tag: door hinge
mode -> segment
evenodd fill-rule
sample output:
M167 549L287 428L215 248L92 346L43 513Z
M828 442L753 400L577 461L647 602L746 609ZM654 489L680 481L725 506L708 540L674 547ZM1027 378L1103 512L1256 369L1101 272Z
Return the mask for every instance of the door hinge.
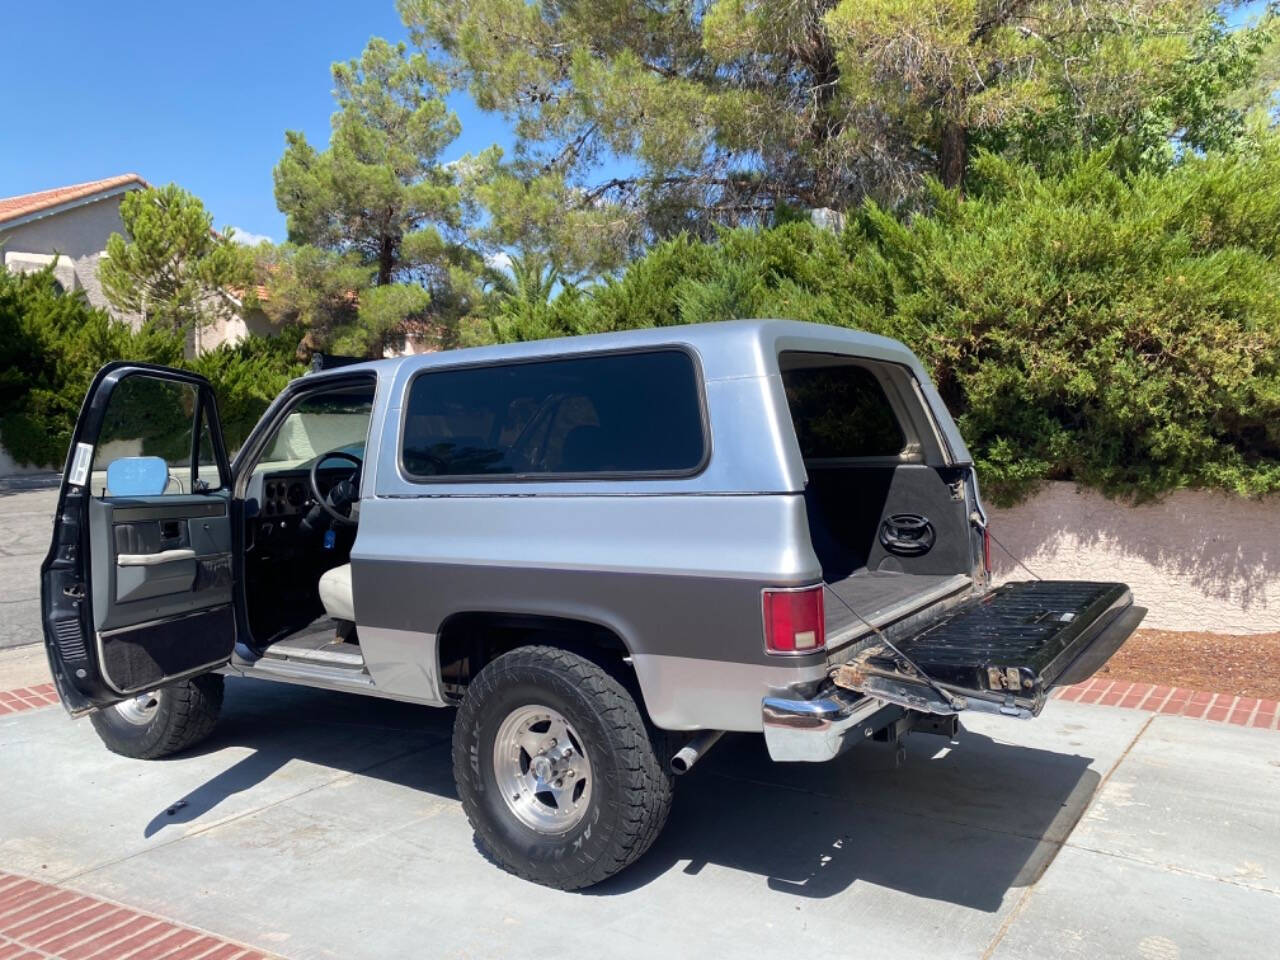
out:
M77 583L63 588L64 595L73 599L83 599L85 595L84 583Z

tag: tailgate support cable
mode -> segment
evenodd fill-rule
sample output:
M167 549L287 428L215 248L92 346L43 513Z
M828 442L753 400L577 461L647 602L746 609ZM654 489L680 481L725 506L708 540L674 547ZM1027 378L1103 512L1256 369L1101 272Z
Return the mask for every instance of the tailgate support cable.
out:
M980 502L980 494L976 469L970 464L969 469L969 476L973 486L974 500L974 509L969 516L970 522L997 544L1000 549L1035 580L1039 581L1044 579L1033 571L1017 556L1011 551L990 531L988 519L985 511Z
M970 514L970 522L994 542L1009 557L1035 580L1042 582L1043 578L1030 569L1025 563L999 540L991 531L983 516L976 510Z
M888 649L895 654L906 664L942 698L943 702L958 712L967 706L966 702L948 692L895 645L888 638L877 626L866 619L824 582L823 586L826 592L837 600L856 618L869 628Z

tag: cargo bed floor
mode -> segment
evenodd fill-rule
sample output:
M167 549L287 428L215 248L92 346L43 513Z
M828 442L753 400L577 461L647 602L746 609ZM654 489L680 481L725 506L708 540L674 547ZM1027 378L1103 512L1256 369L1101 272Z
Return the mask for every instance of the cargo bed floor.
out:
M870 571L863 569L843 579L827 584L828 592L836 595L824 597L827 644L839 643L869 631L859 616L880 627L971 586L972 580L968 575L928 575ZM857 615L846 608L847 603Z

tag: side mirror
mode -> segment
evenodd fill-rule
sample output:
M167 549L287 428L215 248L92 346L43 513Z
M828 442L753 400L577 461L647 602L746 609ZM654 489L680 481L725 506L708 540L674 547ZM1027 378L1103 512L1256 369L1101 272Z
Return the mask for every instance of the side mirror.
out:
M154 496L163 494L169 482L168 466L164 458L152 456L118 458L109 464L106 471L106 493L112 496Z

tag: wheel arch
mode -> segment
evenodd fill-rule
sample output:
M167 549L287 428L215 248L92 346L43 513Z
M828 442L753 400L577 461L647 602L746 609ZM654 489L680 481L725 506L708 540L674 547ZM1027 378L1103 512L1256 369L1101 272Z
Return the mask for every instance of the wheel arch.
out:
M484 666L504 653L525 646L550 646L572 651L604 667L629 689L647 715L639 677L630 665L635 644L618 625L580 613L553 613L545 611L506 611L473 609L453 612L441 623L436 636L437 669L446 697L457 700L469 682Z

